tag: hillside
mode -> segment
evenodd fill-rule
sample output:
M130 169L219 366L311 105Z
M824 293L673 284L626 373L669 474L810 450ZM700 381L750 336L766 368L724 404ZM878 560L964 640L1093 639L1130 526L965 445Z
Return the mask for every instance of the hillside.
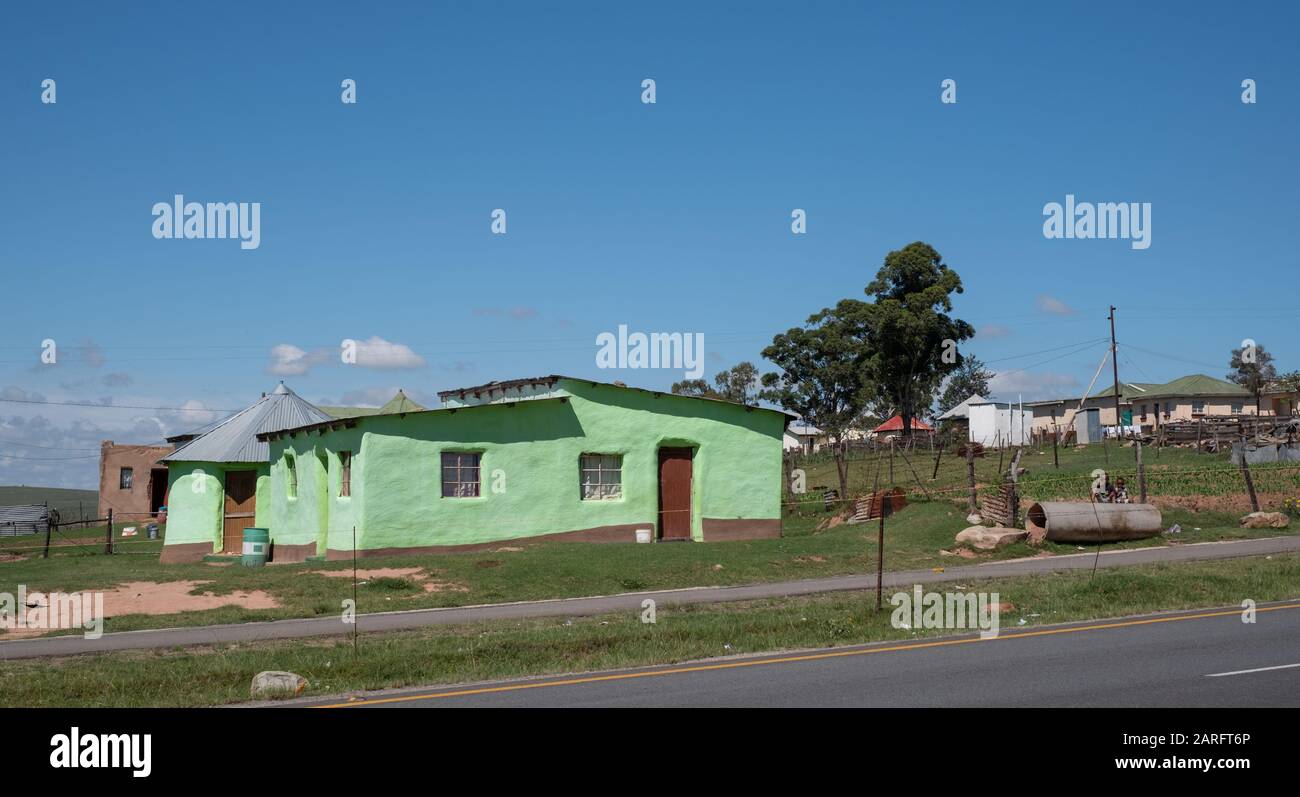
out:
M97 505L97 491L90 490L26 486L0 486L0 506L47 503L52 508L58 509L64 520L77 517L79 511L84 511L86 517L94 516Z

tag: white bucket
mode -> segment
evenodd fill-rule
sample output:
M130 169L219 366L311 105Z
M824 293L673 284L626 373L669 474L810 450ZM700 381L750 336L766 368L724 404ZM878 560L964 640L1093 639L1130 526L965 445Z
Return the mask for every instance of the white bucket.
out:
M650 543L652 540L652 529L647 528L643 529L635 529L636 541L638 543Z

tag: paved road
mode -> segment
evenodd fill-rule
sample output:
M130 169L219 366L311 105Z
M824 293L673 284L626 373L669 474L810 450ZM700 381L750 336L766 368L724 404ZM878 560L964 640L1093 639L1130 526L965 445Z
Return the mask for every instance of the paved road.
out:
M693 663L678 666L387 693L351 702L315 701L307 704L341 707L918 707L946 706L1237 707L1247 706L1300 707L1300 601L1260 605L1256 624L1243 624L1239 607L1041 627L1028 631L1011 631L989 640L971 636Z
M418 610L360 615L356 626L363 633L400 630L436 625L474 623L486 620L588 615L641 611L641 602L650 597L660 606L739 601L875 588L876 578L871 574L730 587L709 587L466 607ZM47 657L126 650L352 634L352 628L335 616L262 622L136 631L106 634L94 641L76 635L0 642L0 659ZM1099 557L1092 553L951 567L938 574L931 569L885 573L885 587L1092 569L1095 560L1101 568L1157 563L1226 558L1300 551L1300 536L1283 537L1141 549L1103 551Z

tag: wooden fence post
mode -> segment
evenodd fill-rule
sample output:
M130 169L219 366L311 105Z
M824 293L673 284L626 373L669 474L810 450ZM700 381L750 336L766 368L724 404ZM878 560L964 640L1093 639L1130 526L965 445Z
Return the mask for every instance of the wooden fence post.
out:
M105 553L108 554L113 554L113 509L110 507L107 512L107 529Z
M1252 512L1259 512L1260 509L1257 496L1247 461L1246 456L1246 439L1244 434L1241 439L1240 462L1240 468L1243 475L1252 508Z
M975 473L973 442L968 441L966 448L966 452L967 474L969 486L968 514L973 514L978 511L977 500L977 493Z
M1008 497L1008 511L1010 527L1015 529L1018 525L1018 512L1019 504L1018 479L1019 463L1024 449L1018 449L1011 464L1010 471L1010 491Z
M1139 437L1136 441L1136 455L1137 469L1139 488L1139 503L1147 504L1147 487L1145 473L1145 469L1142 457L1142 442Z

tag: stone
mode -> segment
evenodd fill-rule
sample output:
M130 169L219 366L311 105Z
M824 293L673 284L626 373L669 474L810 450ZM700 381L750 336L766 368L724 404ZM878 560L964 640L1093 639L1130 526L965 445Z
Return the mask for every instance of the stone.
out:
M1028 531L999 527L972 526L956 534L956 542L981 550L992 550L1023 541L1028 538Z
M966 518L967 522L973 525L982 525L982 517L977 513L971 513Z
M1272 528L1279 529L1286 528L1289 524L1288 516L1280 512L1253 512L1241 517L1240 526L1244 528Z
M294 673L285 671L265 671L257 673L252 682L251 695L255 698L269 698L293 696L299 694L307 687L308 683L304 678Z

